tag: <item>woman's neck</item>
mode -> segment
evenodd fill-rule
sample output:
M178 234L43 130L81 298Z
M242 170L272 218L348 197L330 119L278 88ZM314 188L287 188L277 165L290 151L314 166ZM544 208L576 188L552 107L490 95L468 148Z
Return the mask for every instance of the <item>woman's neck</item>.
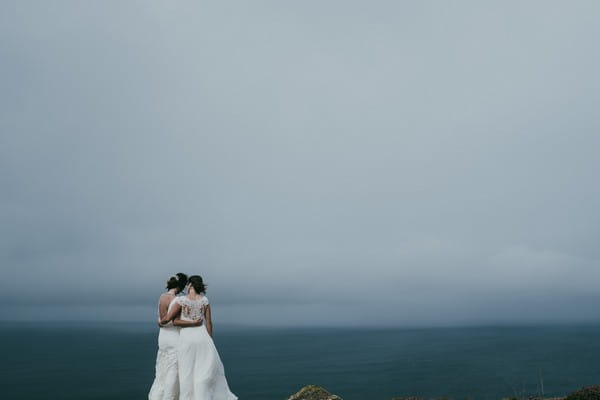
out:
M193 287L191 287L188 292L188 297L194 299L198 298L200 296L195 290Z

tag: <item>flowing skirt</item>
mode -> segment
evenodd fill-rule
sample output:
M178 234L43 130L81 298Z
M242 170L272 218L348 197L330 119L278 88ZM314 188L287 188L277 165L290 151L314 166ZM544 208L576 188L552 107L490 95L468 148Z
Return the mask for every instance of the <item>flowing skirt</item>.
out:
M155 373L155 379L150 390L148 397L149 400L179 400L179 394L178 364L177 355L177 351L179 340L179 328L170 326L160 328L158 339L158 348Z
M178 352L178 359L180 390L180 400L238 400L237 396L230 391L225 377L223 364L213 341L204 325L198 327L182 328L180 334Z

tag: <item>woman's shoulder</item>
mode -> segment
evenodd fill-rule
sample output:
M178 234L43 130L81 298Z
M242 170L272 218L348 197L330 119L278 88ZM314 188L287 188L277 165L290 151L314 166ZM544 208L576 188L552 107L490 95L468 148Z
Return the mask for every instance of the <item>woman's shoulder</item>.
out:
M167 292L163 293L162 293L159 298L159 302L170 302L175 298L177 297L172 294Z
M205 304L209 304L209 301L207 296L203 294L198 297L194 299L192 299L186 296L182 296L178 298L181 299L182 302L188 302L192 304L197 303Z

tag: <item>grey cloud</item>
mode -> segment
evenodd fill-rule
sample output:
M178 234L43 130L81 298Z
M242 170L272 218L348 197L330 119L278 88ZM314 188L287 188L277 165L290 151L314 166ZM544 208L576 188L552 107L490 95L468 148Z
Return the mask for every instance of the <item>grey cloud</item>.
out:
M1 94L0 99L0 237L1 297L5 306L61 308L71 304L104 307L111 316L115 305L143 308L149 317L164 280L174 272L201 273L209 283L210 295L226 321L254 322L252 315L264 322L354 324L357 313L370 323L418 324L591 319L595 314L599 230L598 147L599 60L595 42L599 7L595 2L413 2L230 2L221 4L142 2L14 2L0 5Z

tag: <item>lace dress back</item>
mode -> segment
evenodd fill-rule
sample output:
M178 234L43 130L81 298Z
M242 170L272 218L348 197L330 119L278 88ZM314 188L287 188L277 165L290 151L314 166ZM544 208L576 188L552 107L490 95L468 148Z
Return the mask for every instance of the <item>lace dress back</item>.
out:
M206 328L206 323L199 326L181 328L178 346L178 358L180 390L179 400L238 400L237 396L230 391L225 375L224 367L216 347ZM205 320L205 312L209 302L206 296L201 295L195 301L185 297L178 300L181 306L180 319L185 320Z
M203 295L199 298L195 300L190 299L186 296L177 298L178 303L181 305L181 314L180 319L189 321L196 320L204 320L205 309L209 302L207 297Z

